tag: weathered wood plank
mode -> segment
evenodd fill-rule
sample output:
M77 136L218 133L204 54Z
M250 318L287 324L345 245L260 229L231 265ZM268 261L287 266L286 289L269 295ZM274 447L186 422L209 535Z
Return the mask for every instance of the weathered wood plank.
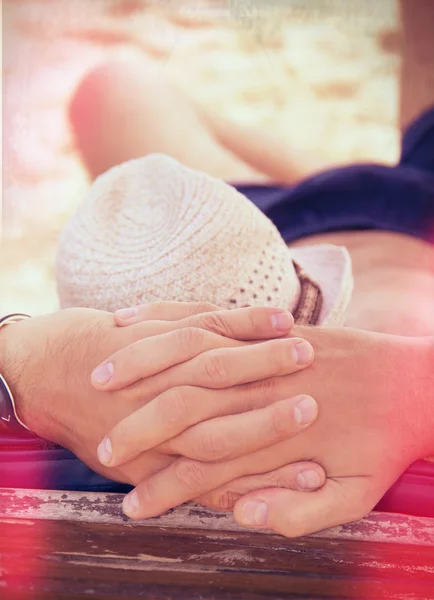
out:
M319 538L307 538L295 540L249 532L233 532L162 528L154 526L128 528L124 525L78 522L31 520L11 520L2 522L2 537L0 541L0 554L2 558L2 580L7 592L16 591L30 598L103 598L107 599L130 598L189 600L210 600L225 599L244 600L304 598L346 598L369 599L408 598L425 600L434 597L434 548Z
M193 504L183 506L161 517L141 522L131 522L121 512L122 495L28 490L0 490L0 597L9 600L67 600L88 598L106 600L239 600L340 599L377 600L405 598L423 600L434 598L434 520L374 513L362 521L295 540L261 532L254 532L239 528L229 515L214 512Z
M42 519L109 524L122 524L128 528L146 528L150 527L200 529L217 531L240 532L247 531L235 523L230 513L218 513L193 503L189 503L158 517L139 522L133 522L123 515L121 510L122 494L47 491L41 490L0 490L0 517L2 521L13 518L26 519ZM372 513L367 517L360 521L326 530L312 536L340 540L344 539L377 542L434 546L434 519L382 513Z

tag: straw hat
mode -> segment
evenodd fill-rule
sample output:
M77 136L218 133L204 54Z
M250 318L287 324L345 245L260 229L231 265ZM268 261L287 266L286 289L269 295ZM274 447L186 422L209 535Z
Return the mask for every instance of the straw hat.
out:
M298 323L338 325L342 322L352 291L351 261L345 248L327 245L289 249L276 228L247 198L225 182L186 167L166 155L152 154L114 167L99 177L92 185L89 196L61 233L56 266L59 297L62 308L77 306L111 310L148 302L170 300L211 302L223 308L236 308L257 305L268 305L289 309Z

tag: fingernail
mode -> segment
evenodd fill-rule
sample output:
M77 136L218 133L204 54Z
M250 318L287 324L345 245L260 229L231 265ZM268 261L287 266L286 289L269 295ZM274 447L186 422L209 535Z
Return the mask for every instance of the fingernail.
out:
M316 489L320 487L321 481L320 477L316 471L310 470L306 470L297 475L297 484L300 489Z
M132 318L138 314L138 308L136 307L128 307L130 308L119 309L115 311L115 314L123 320L131 319Z
M241 512L241 517L240 519L242 524L251 526L258 525L264 525L267 523L268 513L268 509L267 505L263 502L253 501L247 501L244 505Z
M98 383L103 385L109 382L112 377L114 371L114 367L112 363L105 363L98 366L92 373L92 380Z
M271 321L273 328L280 332L286 332L290 330L293 325L293 319L291 315L285 312L281 312L275 314L271 316Z
M139 499L136 490L134 490L127 495L126 495L123 501L123 509L124 513L128 516L134 516L137 511L139 507Z
M317 405L314 399L306 395L294 408L294 418L296 422L300 425L302 425L310 423L314 420L317 413Z
M99 445L97 451L98 458L101 463L107 465L111 462L112 456L112 446L111 442L109 438L105 438Z
M296 364L301 365L305 365L309 364L312 360L313 356L313 349L311 345L305 341L301 341L296 343L293 348L294 358Z

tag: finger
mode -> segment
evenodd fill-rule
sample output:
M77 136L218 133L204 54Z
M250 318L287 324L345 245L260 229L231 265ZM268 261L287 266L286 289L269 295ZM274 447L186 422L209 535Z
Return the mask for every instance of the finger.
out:
M98 458L102 464L113 467L121 465L133 459L138 455L157 446L162 451L167 451L161 444L175 437L184 430L201 421L222 414L230 414L236 411L238 406L249 411L244 398L240 395L241 388L234 388L222 391L211 390L189 386L182 386L167 390L151 401L126 417L116 425L98 447ZM245 393L246 398L253 398L254 394Z
M294 325L294 320L292 316L288 311L280 310L270 307L250 307L241 309L214 311L201 314L183 320L184 326L197 327L204 329L225 337L240 340L253 340L268 339L287 334Z
M224 392L184 386L167 391L151 402L128 416L116 425L98 447L98 458L103 465L114 467L126 463L145 451L157 446L160 452L179 455L204 461L226 460L247 454L293 436L304 429L315 420L317 413L317 406L314 400L307 396L300 396L274 403L268 407L241 414L234 414L238 407L248 411L246 400L254 401L251 395L240 388L233 388ZM213 414L220 413L224 410L231 415L213 419Z
M254 344L246 344L237 348L230 347L214 349L197 355L191 360L170 370L166 374L169 386L175 386L187 384L201 387L220 388L225 388L275 376L281 376L296 372L310 365L313 360L314 354L312 346L304 340L297 338L288 338L280 340L275 340Z
M133 519L142 519L157 516L174 507L199 497L232 481L246 475L255 475L259 473L266 473L288 464L288 459L285 455L285 441L272 447L258 451L248 456L219 463L208 463L183 457L179 458L167 468L156 473L136 487L124 500L124 512ZM299 457L290 462L300 461Z
M167 468L157 473L139 485L124 501L124 512L133 519L142 519L159 515L170 509L187 501L195 499L236 479L243 476L269 472L291 462L299 462L303 457L300 453L294 452L295 459L291 460L288 456L287 442L285 441L243 457L223 462L209 463L182 457L178 459ZM302 453L306 455L306 448Z
M175 328L194 327L201 328L225 337L241 340L251 340L268 339L287 334L295 324L290 312L270 307L253 307L230 310L220 310L208 304L210 310L206 312L202 310L203 305L166 302L156 305L155 310L149 305L119 310L113 315L117 325L131 325L144 322L148 324L157 323L154 329L158 334ZM170 320L164 317L171 316L180 318ZM150 333L146 327L146 337L156 333ZM196 315L197 307L201 306L201 312ZM165 305L175 305L172 309ZM195 316L190 316L193 311Z
M148 518L160 515L168 510L195 498L225 483L234 479L240 475L231 461L224 463L209 464L184 458L180 458L165 469L155 474L140 484L124 498L123 509L126 515L135 520Z
M236 504L234 510L235 520L240 524L249 528L264 529L270 529L288 537L296 537L309 534L326 528L361 519L372 510L380 496L374 498L370 477L349 477L337 479L328 479L322 488L314 492L308 494L300 492L280 489L267 489L253 492L241 498Z
M197 423L211 418L244 412L271 402L283 399L286 394L282 386L275 383L277 380L263 381L260 385L238 386L223 390L213 390L190 386L177 387L166 390L151 401L126 417L118 423L101 443L98 449L98 456L103 464L112 466L119 465L131 460L137 455L157 446L163 451L170 451L163 444Z
M114 320L117 326L128 326L143 321L152 320L175 321L207 312L221 310L215 305L210 303L202 302L193 303L183 302L168 301L166 302L160 302L148 303L134 307L130 307L117 310L114 314Z
M314 399L308 396L302 395L277 402L265 408L254 410L241 414L215 418L198 424L188 429L162 447L170 449L171 453L206 462L213 462L233 459L273 445L283 440L287 440L301 432L315 421L317 414L317 405Z
M116 352L100 365L92 372L91 379L93 386L98 389L111 390L119 389L140 380L161 372L173 366L188 360L205 351L227 345L238 345L243 342L236 342L197 328L185 328L139 340Z
M235 504L241 497L255 490L263 490L267 488L284 488L290 490L307 492L316 490L323 486L326 480L326 475L324 469L316 463L312 462L302 461L287 465L268 473L242 477L207 493L196 499L196 501L209 507L216 510L227 511L233 510Z
M152 451L143 453L131 461L119 468L111 468L105 469L100 466L96 467L99 472L110 479L129 484L134 486L139 484L140 482L172 464L176 459L176 457L171 456ZM89 464L90 468L94 465Z

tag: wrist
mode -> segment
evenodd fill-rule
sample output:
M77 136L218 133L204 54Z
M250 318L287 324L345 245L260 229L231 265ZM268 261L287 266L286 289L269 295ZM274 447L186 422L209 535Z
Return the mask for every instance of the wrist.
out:
M426 368L424 392L426 417L425 421L426 437L427 441L426 444L427 450L424 458L434 459L434 338L433 336L425 338L425 354Z
M24 323L24 315L23 320L14 322L13 320L0 327L0 373L2 376L2 388L4 395L4 399L8 398L7 402L10 406L11 414L6 423L9 421L11 431L17 429L17 433L29 434L33 432L31 421L28 417L28 402L25 394L26 384L25 366L29 358L23 354L25 344L17 344L17 339L21 338L21 328ZM5 407L7 410L7 403Z
M417 459L422 459L434 456L434 337L425 337L421 338L405 338L405 341L410 347L406 360L407 366L403 373L407 381L400 391L405 393L405 407L402 413L405 421L405 426L410 430L417 441L415 445L417 449Z

